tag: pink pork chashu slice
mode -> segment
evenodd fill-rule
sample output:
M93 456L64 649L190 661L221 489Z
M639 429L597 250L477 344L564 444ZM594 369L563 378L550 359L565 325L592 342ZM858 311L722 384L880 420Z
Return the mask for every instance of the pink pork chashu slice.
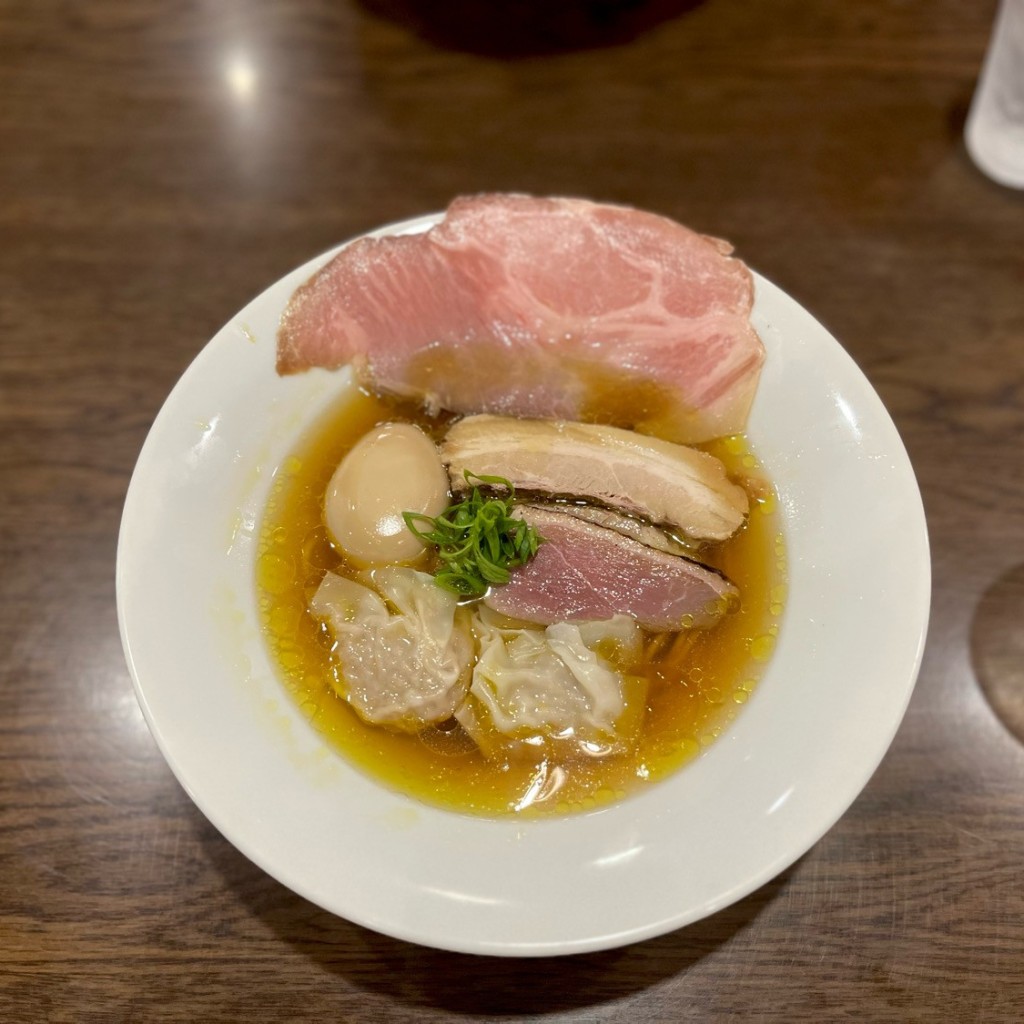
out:
M699 234L664 217L630 208L571 199L494 194L455 199L441 223L420 235L363 239L353 242L293 294L279 329L277 367L281 373L353 363L363 381L378 389L421 400L431 409L603 422L689 443L743 431L755 392L765 351L749 320L753 299L752 275L725 242Z
M519 505L516 512L544 538L535 557L522 568L514 570L509 584L491 589L484 603L503 615L545 625L565 621L603 621L617 614L630 614L641 626L658 632L712 626L726 610L730 600L738 596L738 589L725 577L689 559L659 551L619 533L547 506Z

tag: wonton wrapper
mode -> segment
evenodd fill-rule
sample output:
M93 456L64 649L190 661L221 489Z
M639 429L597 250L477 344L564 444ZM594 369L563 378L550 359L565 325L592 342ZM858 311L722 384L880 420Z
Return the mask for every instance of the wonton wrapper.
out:
M465 699L474 644L455 596L437 586L432 576L408 568L389 567L362 574L377 590L331 572L327 574L310 603L313 613L328 622L337 640L336 654L346 685L345 696L359 715L370 723L416 732L429 724L449 720Z
M467 701L455 716L488 756L536 756L555 746L595 757L619 753L631 746L640 724L646 692L645 682L620 670L605 654L622 666L635 660L640 646L640 630L631 618L621 615L602 623L557 623L544 629L509 624L487 608L481 608L473 624L480 649Z

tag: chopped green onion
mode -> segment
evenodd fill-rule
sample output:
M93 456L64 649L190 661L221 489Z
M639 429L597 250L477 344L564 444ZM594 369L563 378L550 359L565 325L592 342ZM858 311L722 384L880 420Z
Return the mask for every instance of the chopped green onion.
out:
M474 481L508 489L508 498L484 497L474 484L468 498L450 506L438 517L406 511L403 516L408 529L424 542L437 547L441 565L435 573L436 583L463 598L484 596L490 586L506 584L510 578L510 570L523 565L534 557L542 540L533 527L511 515L514 499L514 486L504 477L474 474L466 469L464 476L470 485ZM427 524L426 529L416 524Z

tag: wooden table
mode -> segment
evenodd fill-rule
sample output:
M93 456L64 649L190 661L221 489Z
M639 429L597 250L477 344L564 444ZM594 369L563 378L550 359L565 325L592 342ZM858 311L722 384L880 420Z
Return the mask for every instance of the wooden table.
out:
M566 1021L1022 1021L1024 1008L1024 196L990 183L969 162L961 132L996 4L933 0L869 0L855 4L718 0L610 4L457 3L458 17L438 16L427 2L156 3L0 3L0 1021ZM162 400L201 346L250 297L307 257L372 226L443 207L453 195L482 189L581 195L644 206L733 241L743 258L806 305L838 336L881 394L904 438L923 490L933 544L934 600L927 652L910 709L888 756L853 808L803 859L752 896L698 924L627 949L560 959L511 962L441 953L376 935L323 912L264 875L215 832L179 787L150 738L133 693L117 632L113 570L120 511L135 458Z

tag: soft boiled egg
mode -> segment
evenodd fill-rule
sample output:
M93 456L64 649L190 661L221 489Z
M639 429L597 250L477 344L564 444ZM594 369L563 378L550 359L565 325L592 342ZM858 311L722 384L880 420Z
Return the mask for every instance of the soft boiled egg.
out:
M423 430L413 424L392 422L377 426L361 438L343 459L332 476L325 495L324 519L329 534L340 551L360 567L411 563L425 551L424 543L408 529L402 514L408 511L436 517L448 506L448 479L436 446Z

